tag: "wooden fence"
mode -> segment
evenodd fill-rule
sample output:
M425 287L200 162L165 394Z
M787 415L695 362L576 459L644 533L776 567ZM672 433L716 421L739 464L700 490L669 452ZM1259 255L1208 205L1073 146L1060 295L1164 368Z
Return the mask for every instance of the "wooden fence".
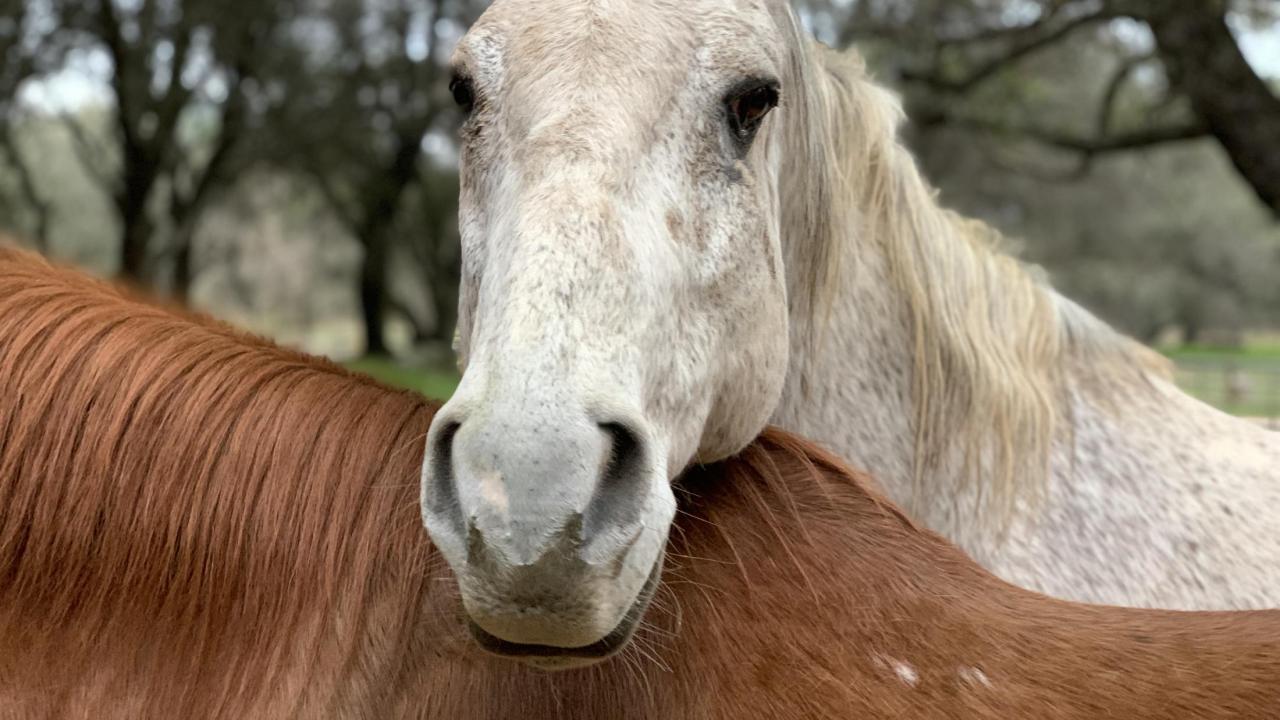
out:
M1240 358L1241 359L1182 359L1178 361L1176 377L1179 385L1187 392L1231 414L1256 419L1274 429L1280 430L1280 360Z

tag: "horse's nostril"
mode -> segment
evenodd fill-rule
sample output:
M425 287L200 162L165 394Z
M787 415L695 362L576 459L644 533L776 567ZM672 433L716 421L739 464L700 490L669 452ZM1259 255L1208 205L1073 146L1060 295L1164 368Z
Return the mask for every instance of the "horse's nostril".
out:
M453 462L453 444L456 436L461 427L461 422L447 422L439 431L434 440L431 459L433 473L438 477L451 476L453 472L452 468Z
M643 435L626 422L602 422L597 424L605 436L607 447L596 488L585 517L584 537L590 539L603 529L630 526L641 516L648 490L646 467L646 445Z
M461 427L461 422L451 421L442 426L433 438L429 451L430 473L430 484L426 489L426 501L434 512L451 516L457 522L456 527L461 529L462 511L459 501L453 467L454 441Z
M609 484L634 472L634 466L642 461L641 441L638 434L627 425L619 422L608 422L598 424L609 440L609 450L602 473L601 482Z

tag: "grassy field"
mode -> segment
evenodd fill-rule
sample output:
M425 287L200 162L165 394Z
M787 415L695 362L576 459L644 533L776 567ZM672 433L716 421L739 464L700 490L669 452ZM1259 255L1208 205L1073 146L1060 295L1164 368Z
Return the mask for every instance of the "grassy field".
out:
M457 371L451 367L429 368L416 367L400 364L391 359L370 357L347 363L349 368L372 376L388 384L413 390L433 399L447 400L456 389L459 379Z
M1194 345L1165 350L1165 354L1177 362L1213 361L1218 362L1259 362L1267 364L1280 364L1280 343L1275 344L1252 344L1240 349L1234 349Z
M1270 336L1251 341L1243 349L1229 349L1201 346L1188 346L1165 350L1165 354L1177 363L1177 381L1183 389L1204 401L1232 414L1251 417L1280 418L1280 337ZM459 380L456 370L450 366L434 367L413 367L383 358L368 358L348 364L351 368L368 374L390 384L414 390L432 398L444 400L451 396Z
M1165 354L1177 364L1177 383L1186 391L1204 401L1234 415L1259 418L1280 418L1280 334L1260 334L1249 337L1243 348L1227 348L1198 345L1189 345L1165 350Z

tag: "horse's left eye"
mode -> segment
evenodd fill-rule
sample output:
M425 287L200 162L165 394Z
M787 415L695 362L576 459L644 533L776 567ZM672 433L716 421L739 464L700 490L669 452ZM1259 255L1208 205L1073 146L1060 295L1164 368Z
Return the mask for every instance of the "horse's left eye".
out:
M475 101L475 94L473 82L467 77L460 75L455 75L452 79L449 88L458 107L465 113L470 113L473 108Z
M750 144L764 119L779 104L779 91L776 82L768 81L756 81L734 90L725 98L725 104L729 128L734 137L744 146Z

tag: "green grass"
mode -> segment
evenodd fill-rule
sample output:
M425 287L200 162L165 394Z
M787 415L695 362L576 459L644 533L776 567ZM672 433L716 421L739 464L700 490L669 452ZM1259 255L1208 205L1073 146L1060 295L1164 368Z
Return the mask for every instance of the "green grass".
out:
M450 367L419 367L401 364L389 358L375 357L368 357L346 364L350 369L367 374L387 384L415 391L429 398L446 401L455 391L459 381L459 376L456 370Z
M1184 391L1230 414L1251 417L1280 417L1280 343L1274 335L1253 339L1242 348L1228 348L1198 345L1187 346L1165 350L1165 354L1173 360L1177 367L1177 382Z
M1209 346L1197 346L1193 345L1170 349L1164 351L1167 356L1176 361L1239 361L1243 363L1263 362L1280 363L1280 345L1252 345L1241 348L1225 348Z
M1247 336L1244 347L1233 348L1199 344L1188 345L1172 348L1166 348L1162 351L1173 360L1193 362L1210 361L1252 363L1256 362L1280 364L1280 335L1268 333L1261 333Z

